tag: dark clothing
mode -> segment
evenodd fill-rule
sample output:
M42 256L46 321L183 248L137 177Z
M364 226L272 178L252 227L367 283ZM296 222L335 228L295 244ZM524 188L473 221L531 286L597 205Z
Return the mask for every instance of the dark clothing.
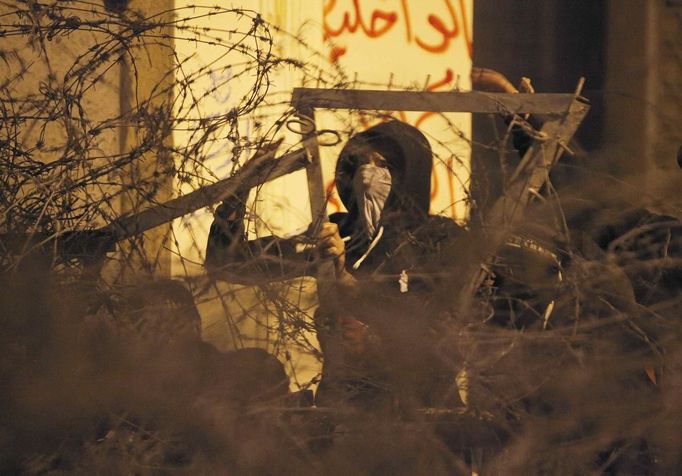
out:
M351 138L342 151L336 166L336 183L339 194L348 212L332 215L330 219L339 225L341 235L350 237L346 247L346 268L361 282L352 306L353 317L369 325L369 334L365 352L353 353L344 349L344 342L333 323L320 329L318 335L325 354L325 369L318 399L322 404L340 399L366 407L384 408L399 401L401 407L444 404L458 369L458 360L440 349L444 333L440 331L450 317L448 312L453 303L441 299L439 293L449 273L455 271L455 256L456 242L463 234L463 230L449 218L429 215L432 151L426 138L417 129L402 122L390 121L373 127ZM382 212L378 227L373 236L367 236L352 188L353 177L357 169L366 163L368 151L376 151L384 157L392 179L391 189ZM325 311L321 310L318 321L324 321Z
M428 141L418 129L398 121L390 121L373 127L352 137L341 152L336 168L336 184L340 197L349 212L331 215L330 220L339 224L341 237L351 237L346 246L346 266L348 271L359 276L372 276L385 279L395 278L396 283L403 269L407 274L411 293L413 280L408 277L413 274L415 284L426 271L435 271L428 266L440 261L439 256L446 241L456 238L463 231L453 221L445 217L429 215L432 154ZM368 237L362 224L351 184L356 169L365 163L365 156L368 149L377 151L384 157L392 178L391 190L386 201L377 230L373 237ZM394 290L399 291L397 283Z
M346 239L346 269L359 280L359 287L349 299L344 299L344 309L320 309L316 316L318 335L325 358L321 393L335 394L345 400L363 401L363 405L384 405L397 393L410 393L409 401L419 392L419 404L434 403L425 401L442 392L434 392L434 381L453 383L456 370L452 360L438 355L438 327L446 320L452 303L438 298L436 292L448 273L454 271L456 242L464 232L455 222L445 217L429 215L431 174L433 160L430 145L422 133L410 125L397 121L389 121L375 126L352 137L342 150L336 166L336 187L348 212L332 214L330 220L338 225L341 237ZM207 267L215 269L227 258L248 263L249 256L258 258L247 268L252 274L271 279L310 273L314 270L305 254L296 255L291 241L270 238L246 243L243 238L243 230L217 216L211 228L207 253ZM356 170L366 163L371 150L382 155L391 176L391 187L374 234L369 237L362 222L352 185ZM368 326L369 330L361 350L351 350L339 323L345 316ZM234 246L237 233L241 244Z
M360 277L372 276L377 282L394 279L396 294L401 294L398 279L403 269L408 275L410 291L414 281L416 289L425 285L423 273L434 270L429 268L437 264L441 268L445 265L439 255L446 250L445 242L462 234L462 229L449 218L429 215L432 154L428 141L416 128L398 121L390 121L373 127L352 137L342 151L336 167L336 183L339 194L348 212L332 214L329 219L339 226L341 237L348 239L346 246L346 267L349 272ZM231 270L230 278L248 283L250 274L255 282L264 278L271 280L315 273L308 253L296 253L296 240L268 237L246 242L242 219L228 220L224 208L219 208L209 233L206 256L206 266L210 271ZM369 237L364 232L351 186L354 172L365 160L363 154L369 149L379 151L386 159L392 178L392 187L383 210L380 225L374 236Z
M564 200L567 220L572 236L572 248L589 260L608 263L611 267L617 267L630 288L631 301L635 301L638 305L655 308L655 314L665 317L676 318L680 311L679 296L682 289L682 222L676 217L658 214L645 208L635 207L617 198L609 197L583 197L584 193L577 199ZM624 284L614 281L618 288L626 288Z

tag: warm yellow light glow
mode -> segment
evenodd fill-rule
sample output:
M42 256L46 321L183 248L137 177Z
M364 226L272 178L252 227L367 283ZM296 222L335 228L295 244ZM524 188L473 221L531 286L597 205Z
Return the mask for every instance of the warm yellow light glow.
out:
M283 31L273 31L275 54L294 58L306 64L306 74L294 68L282 68L271 75L270 93L262 108L240 122L240 136L254 138L258 133L257 124L265 131L285 112L294 86L329 87L328 77L344 78L351 88L402 89L445 91L470 89L470 81L473 16L473 0L281 0L235 1L229 4L259 11L264 19ZM471 117L464 113L441 115L419 112L387 112L420 128L429 139L436 158L433 172L431 211L464 221L467 215L466 195L469 179ZM226 114L252 86L249 74L238 76L239 54L214 45L183 41L177 43L177 56L183 63L179 75L209 67L212 71L192 84L192 89L202 101L191 116L202 117ZM305 172L298 172L261 187L251 207L251 235L286 234L305 227L311 222ZM175 274L201 274L204 246L212 218L210 211L205 210L179 220L173 225L179 249L172 269ZM342 141L338 146L321 148L324 179L331 189L336 157L351 131L359 131L377 122L378 118L339 111L317 113L317 127L339 130ZM230 326L224 323L225 301L211 296L198 300L206 338L224 348L239 345ZM229 176L233 144L227 138L228 130L216 130L216 141L209 150L211 158L206 164L214 179ZM191 21L201 31L237 28L241 25L225 25L208 16ZM267 340L265 327L252 322L237 331L252 338ZM301 136L283 128L278 136L286 138L282 149L300 147ZM213 294L237 292L246 301L252 289L234 288L214 290ZM192 130L176 132L175 143L187 143L193 141ZM198 5L212 6L214 2L182 0L177 6ZM336 211L342 206L333 196L327 210ZM244 150L241 161L254 151ZM185 192L198 184L193 184L180 191ZM189 100L179 107L191 107ZM264 309L263 320L270 319Z

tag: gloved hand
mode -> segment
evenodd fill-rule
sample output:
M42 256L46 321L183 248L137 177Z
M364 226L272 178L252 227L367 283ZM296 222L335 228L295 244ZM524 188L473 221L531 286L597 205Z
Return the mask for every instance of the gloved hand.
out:
M240 219L243 219L246 209L246 201L248 197L248 189L244 192L239 192L224 199L220 205L217 208L215 212L215 218L230 222Z
M224 199L221 204L216 208L215 215L216 220L220 220L227 222L242 221L245 215L246 205L250 189L243 186L233 194ZM284 140L281 138L273 141L260 144L253 155L251 160L271 153L275 153Z

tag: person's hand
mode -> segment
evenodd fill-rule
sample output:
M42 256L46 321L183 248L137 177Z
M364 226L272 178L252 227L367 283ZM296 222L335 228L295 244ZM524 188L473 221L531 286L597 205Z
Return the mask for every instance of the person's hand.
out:
M471 74L472 86L474 90L489 92L512 93L519 93L518 89L514 87L510 81L502 74L496 71L490 69L484 68L473 67Z
M512 93L534 93L535 91L529 78L525 77L521 78L519 85L517 89L502 73L490 69L474 67L471 74L472 86L474 90L489 92Z
M215 217L227 222L231 222L243 219L246 207L245 203L248 196L248 189L245 193L238 193L225 198L221 204L217 208L215 212Z
M335 267L337 278L342 276L346 272L345 267L345 244L340 235L338 227L335 223L328 222L324 222L319 231L317 237L317 246L322 256L334 259Z
M535 90L531 82L530 78L526 77L522 77L519 84L518 89L520 93L525 93L534 94Z
M528 77L522 77L519 84L518 88L514 87L510 81L501 73L490 69L473 67L471 75L473 89L486 92L505 93L509 93L513 94L520 93L528 93L533 94L535 91ZM520 116L527 121L529 118L530 114L524 114Z

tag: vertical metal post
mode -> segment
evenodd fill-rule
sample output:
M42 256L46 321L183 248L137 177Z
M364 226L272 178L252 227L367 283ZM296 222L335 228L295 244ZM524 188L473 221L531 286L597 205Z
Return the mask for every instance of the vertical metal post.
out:
M303 136L305 145L309 158L309 162L306 167L307 179L312 221L311 232L317 235L327 218L327 197L321 168L319 144L317 138L314 108L308 106L298 107L297 112L306 119L310 120L311 129L306 131ZM334 286L336 277L333 262L320 262L317 271L317 286L318 300L321 306L332 306L335 301Z

